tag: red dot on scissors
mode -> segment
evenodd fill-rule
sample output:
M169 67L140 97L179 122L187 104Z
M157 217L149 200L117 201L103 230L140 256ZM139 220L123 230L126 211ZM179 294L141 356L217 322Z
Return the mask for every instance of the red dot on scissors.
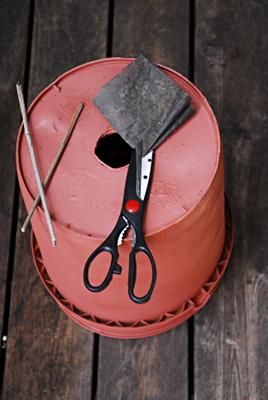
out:
M125 204L125 209L130 213L135 213L139 211L140 207L140 205L139 201L135 200L128 200Z

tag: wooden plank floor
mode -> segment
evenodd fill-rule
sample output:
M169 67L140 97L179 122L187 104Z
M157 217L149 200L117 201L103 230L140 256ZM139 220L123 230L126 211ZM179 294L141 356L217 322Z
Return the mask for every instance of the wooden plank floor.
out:
M0 400L44 399L63 400L159 400L268 400L268 394L268 167L268 113L267 109L268 87L268 2L259 0L134 0L23 0L2 0L0 4L0 115L1 126L0 145L0 174L1 178L0 211L1 240L0 245L0 325L2 337L0 360ZM29 233L22 235L18 229L25 215L15 175L15 143L19 121L19 111L14 86L19 79L23 82L29 103L44 87L61 73L78 64L107 56L134 56L140 53L147 55L152 61L162 63L179 71L196 83L209 100L220 124L225 154L226 188L232 207L235 224L235 247L231 263L220 287L206 307L188 322L177 328L162 335L142 340L113 340L90 333L77 326L62 313L44 290L34 270L30 252Z

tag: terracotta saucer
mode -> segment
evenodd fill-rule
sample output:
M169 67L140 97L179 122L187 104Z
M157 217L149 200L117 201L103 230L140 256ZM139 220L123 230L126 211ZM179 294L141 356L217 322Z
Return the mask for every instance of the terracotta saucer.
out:
M95 315L86 313L79 309L65 298L61 294L48 275L36 238L32 232L31 242L34 264L42 282L50 294L65 313L77 323L87 329L102 335L117 338L139 338L151 336L162 333L184 322L200 310L208 301L218 286L228 265L230 259L233 246L233 225L230 207L226 199L225 206L225 213L226 231L224 247L220 259L208 281L204 283L197 293L175 309L169 311L162 314L155 320L145 320L133 321L133 323L125 323L124 321L106 320L100 319Z

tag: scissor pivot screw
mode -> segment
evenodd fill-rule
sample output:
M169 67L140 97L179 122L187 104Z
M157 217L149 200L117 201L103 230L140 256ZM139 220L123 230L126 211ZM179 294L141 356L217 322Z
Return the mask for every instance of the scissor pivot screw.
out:
M125 204L125 209L130 213L134 213L138 212L140 208L140 204L139 201L135 200L128 200Z

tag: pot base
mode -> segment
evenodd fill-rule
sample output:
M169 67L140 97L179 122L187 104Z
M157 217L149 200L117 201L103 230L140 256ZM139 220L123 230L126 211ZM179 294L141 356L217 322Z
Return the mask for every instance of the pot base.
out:
M221 280L229 262L233 245L233 226L230 208L226 199L225 210L225 215L226 231L224 247L219 261L213 273L210 278L199 290L196 295L188 299L182 304L175 309L162 314L156 320L142 320L131 323L126 323L122 321L106 320L101 319L94 315L86 313L79 309L62 296L53 283L48 274L36 239L32 231L31 244L34 264L41 280L45 287L63 311L79 325L89 330L102 335L117 338L141 338L160 334L181 324L200 310L207 303L219 284Z

